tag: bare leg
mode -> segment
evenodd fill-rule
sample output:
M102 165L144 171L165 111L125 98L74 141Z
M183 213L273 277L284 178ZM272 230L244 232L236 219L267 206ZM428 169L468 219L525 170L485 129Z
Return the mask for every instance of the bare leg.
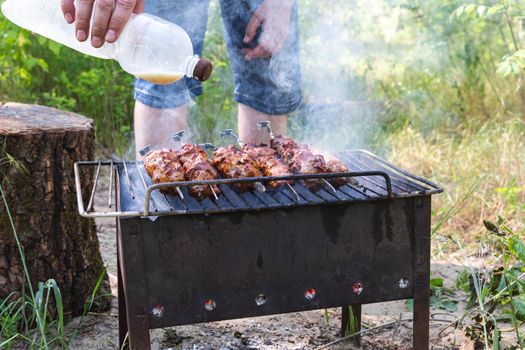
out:
M238 111L238 130L240 139L244 142L260 142L268 144L270 140L267 132L258 130L256 123L258 122L267 120L271 122L273 131L276 135L279 134L285 135L287 130L287 119L286 115L270 115L257 111L252 108L242 104L239 104Z
M187 128L187 122L188 108L186 105L171 109L159 109L150 107L142 103L137 101L135 105L134 118L134 125L136 145L136 156L138 160L144 158L139 154L139 150L147 145L151 145L155 147L168 147L172 144L171 135L174 131L182 130Z

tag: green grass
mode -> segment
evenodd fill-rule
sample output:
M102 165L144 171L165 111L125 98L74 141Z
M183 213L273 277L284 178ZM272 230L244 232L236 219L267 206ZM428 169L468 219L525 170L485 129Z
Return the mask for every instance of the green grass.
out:
M101 284L105 275L105 268L99 278L90 297L85 304L83 315L78 322L76 327L69 333L65 332L65 319L61 292L55 280L51 279L37 284L38 288L35 290L28 270L28 266L24 252L24 248L20 241L9 207L4 190L4 185L7 180L2 171L0 181L0 196L7 216L12 234L17 246L26 284L21 290L13 292L0 300L0 349L9 349L22 346L27 349L67 349L69 344L77 335L78 330L85 316L91 308ZM19 171L25 171L16 160L2 150L0 161L1 169L12 167Z

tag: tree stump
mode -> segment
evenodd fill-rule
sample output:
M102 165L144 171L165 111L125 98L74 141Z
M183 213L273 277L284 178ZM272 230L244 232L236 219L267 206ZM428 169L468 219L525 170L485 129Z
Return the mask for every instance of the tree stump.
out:
M0 178L20 241L23 246L33 288L51 278L55 279L61 291L65 314L71 316L80 315L99 278L105 269L101 258L94 220L79 217L77 207L73 165L76 161L94 159L94 132L92 120L75 114L40 106L9 103L0 106ZM0 196L0 300L12 292L21 290L26 280L14 236L3 201ZM103 310L109 306L110 290L107 275L99 290L96 309ZM92 173L82 175L85 180L83 197L88 199L93 177ZM9 161L9 156L15 159L16 163Z

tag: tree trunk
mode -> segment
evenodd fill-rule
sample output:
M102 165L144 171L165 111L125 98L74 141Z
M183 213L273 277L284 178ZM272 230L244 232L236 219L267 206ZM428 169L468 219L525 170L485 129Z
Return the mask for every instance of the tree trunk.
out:
M94 159L94 133L92 120L78 115L40 106L9 103L0 106L0 178L21 244L23 245L31 281L34 288L39 282L44 282L51 278L55 279L61 291L65 314L71 316L80 315L99 278L105 271L99 250L99 244L94 220L80 217L77 210L73 165L76 161ZM4 203L0 197L0 299L15 291L20 291L26 281L20 257ZM103 310L108 307L110 298L109 282L106 275L99 291L99 295L106 295L97 299L96 309ZM85 183L83 197L88 198L93 174L82 174L91 183ZM9 161L10 155L16 162Z

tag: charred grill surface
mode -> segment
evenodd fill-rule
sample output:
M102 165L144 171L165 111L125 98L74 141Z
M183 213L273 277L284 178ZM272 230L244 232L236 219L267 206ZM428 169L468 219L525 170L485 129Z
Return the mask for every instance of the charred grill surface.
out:
M219 175L206 153L199 145L193 144L185 144L182 148L179 158L184 170L185 176L185 180L189 181L210 180L218 179ZM204 185L189 186L189 191L190 195L199 199L208 198L214 196L213 191L217 194L220 194L220 189L215 185L210 186Z
M163 183L184 181L185 178L183 168L179 160L179 153L169 149L162 149L160 150L155 150L148 153L145 159L144 166L154 183ZM169 194L176 194L175 188L166 188L161 190L163 192Z
M243 151L254 159L261 170L264 176L285 176L292 175L292 173L288 167L279 157L278 153L273 149L265 145L245 144L243 147ZM293 184L293 181L289 180L281 180L279 181L272 181L266 184L269 188L274 189L286 184Z
M262 174L257 163L249 154L238 149L232 145L227 147L220 147L215 150L213 154L213 163L223 177L228 178L260 177ZM245 182L247 183L239 183L235 184L236 188L243 191L251 190L255 187L254 183Z

